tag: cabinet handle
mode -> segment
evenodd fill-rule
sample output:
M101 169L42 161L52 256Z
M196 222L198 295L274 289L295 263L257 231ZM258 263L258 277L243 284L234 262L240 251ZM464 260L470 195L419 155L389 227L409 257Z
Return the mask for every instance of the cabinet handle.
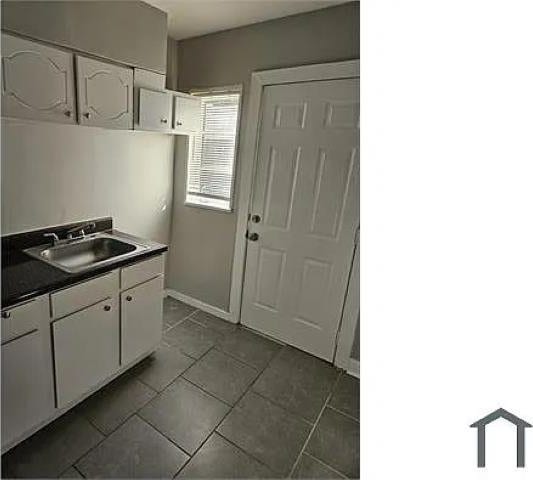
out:
M70 117L72 116L72 112L69 110L68 110L64 112L65 116Z
M88 119L89 119L91 115L90 112L86 112L85 114L84 112L84 116Z
M10 318L11 314L11 312L9 311L4 311L4 313L3 311L1 315L2 317L3 318Z
M178 121L176 123L177 126L182 126L183 125L182 122Z
M111 310L111 306L109 305L105 305L104 308L105 311L109 311Z
M165 125L168 121L168 120L164 118L160 120L162 124L163 122Z
M128 301L132 301L133 299L133 297L129 295L126 297L127 302Z

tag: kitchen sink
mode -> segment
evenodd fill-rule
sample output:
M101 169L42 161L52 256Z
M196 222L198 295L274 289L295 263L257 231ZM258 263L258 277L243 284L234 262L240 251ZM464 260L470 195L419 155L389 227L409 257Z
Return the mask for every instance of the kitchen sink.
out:
M26 253L53 266L70 273L76 273L91 269L121 259L126 258L149 247L132 242L128 239L119 238L109 234L95 234L80 239L64 241L58 244L52 246L48 245L35 247L25 250Z

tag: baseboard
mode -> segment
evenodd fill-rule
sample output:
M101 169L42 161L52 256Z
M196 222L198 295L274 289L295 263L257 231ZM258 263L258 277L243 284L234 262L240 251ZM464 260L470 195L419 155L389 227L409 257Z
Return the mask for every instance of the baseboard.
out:
M204 311L224 320L228 321L232 323L237 323L233 317L231 313L217 307L211 305L189 296L171 289L166 289L165 292L166 296L169 296L175 299L199 309Z

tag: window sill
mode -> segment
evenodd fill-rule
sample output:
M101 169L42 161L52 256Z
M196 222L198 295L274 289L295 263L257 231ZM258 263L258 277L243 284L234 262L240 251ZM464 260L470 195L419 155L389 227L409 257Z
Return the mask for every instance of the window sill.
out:
M185 207L190 207L209 210L216 212L225 214L229 214L233 213L233 208L227 209L225 209L218 207L196 203L188 202L184 202Z

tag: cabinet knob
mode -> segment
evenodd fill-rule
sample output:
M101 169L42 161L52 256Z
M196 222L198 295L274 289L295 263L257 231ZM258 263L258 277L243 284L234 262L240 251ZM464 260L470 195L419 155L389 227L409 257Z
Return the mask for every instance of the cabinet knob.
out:
M254 223L259 223L261 221L261 217L260 216L256 214L257 215L252 215L251 220Z
M84 112L84 116L88 119L89 119L91 115L90 112L86 112L85 114Z
M111 310L111 306L109 305L105 305L104 308L105 311L109 311Z
M11 314L11 312L9 311L4 311L4 313L3 311L1 315L2 317L3 318L10 318Z
M133 299L133 297L129 295L127 297L126 295L126 300L128 301L132 301Z
M163 118L159 121L162 121L160 122L166 124L168 121L166 118Z
M176 126L181 126L184 124L182 122L178 121L176 122Z
M65 116L70 117L72 116L72 112L69 110L68 110L64 112Z

